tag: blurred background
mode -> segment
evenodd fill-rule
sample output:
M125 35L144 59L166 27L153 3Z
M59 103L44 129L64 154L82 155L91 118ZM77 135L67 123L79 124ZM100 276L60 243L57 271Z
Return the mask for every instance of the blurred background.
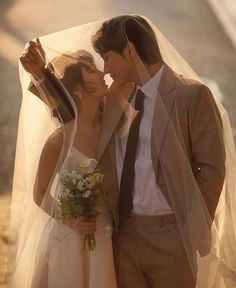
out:
M18 59L27 41L37 37L89 22L124 14L141 14L147 16L158 26L161 31L200 76L206 81L214 94L219 97L229 114L232 127L236 127L236 19L236 0L230 0L110 0L49 0L0 0L0 133L0 288L6 287L6 276L8 233L7 226L8 224L14 162L17 134L18 119L21 101L21 90L18 73Z

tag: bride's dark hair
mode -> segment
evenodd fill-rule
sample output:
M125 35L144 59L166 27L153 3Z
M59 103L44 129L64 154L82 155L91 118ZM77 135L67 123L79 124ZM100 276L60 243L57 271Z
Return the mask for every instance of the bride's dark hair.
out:
M77 96L76 95L75 96L73 91L76 84L80 84L82 88L84 85L84 80L81 71L82 67L88 67L89 65L96 66L95 63L94 59L92 54L85 50L79 50L71 53L65 53L55 58L51 61L51 65L53 66L54 72L70 94L74 99L75 100Z

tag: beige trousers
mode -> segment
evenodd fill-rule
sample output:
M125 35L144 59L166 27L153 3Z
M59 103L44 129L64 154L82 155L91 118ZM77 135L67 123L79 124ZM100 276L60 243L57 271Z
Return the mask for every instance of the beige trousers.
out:
M120 220L119 230L117 235L114 239L114 251L118 288L195 288L196 284L188 262L186 254L176 221L173 215L151 216L139 216L131 214L131 215Z

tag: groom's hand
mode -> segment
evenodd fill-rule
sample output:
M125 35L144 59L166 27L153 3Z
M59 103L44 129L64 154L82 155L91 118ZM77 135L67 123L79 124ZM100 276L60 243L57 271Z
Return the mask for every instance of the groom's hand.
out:
M20 61L22 65L27 72L31 74L34 79L38 80L42 79L44 75L45 63L45 53L43 49L39 40L40 39L36 39L36 41L31 41L27 43L20 57Z

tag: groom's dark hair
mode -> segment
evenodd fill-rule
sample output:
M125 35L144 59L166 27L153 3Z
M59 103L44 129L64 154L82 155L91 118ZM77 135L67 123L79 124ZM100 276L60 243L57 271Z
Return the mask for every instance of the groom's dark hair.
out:
M129 41L133 43L139 56L143 62L150 65L158 62L162 62L162 58L155 34L151 26L143 17L139 16L124 15L112 18L104 22L101 27L92 38L93 48L94 46L95 51L101 55L109 51L113 51L118 53L122 55L124 49Z

